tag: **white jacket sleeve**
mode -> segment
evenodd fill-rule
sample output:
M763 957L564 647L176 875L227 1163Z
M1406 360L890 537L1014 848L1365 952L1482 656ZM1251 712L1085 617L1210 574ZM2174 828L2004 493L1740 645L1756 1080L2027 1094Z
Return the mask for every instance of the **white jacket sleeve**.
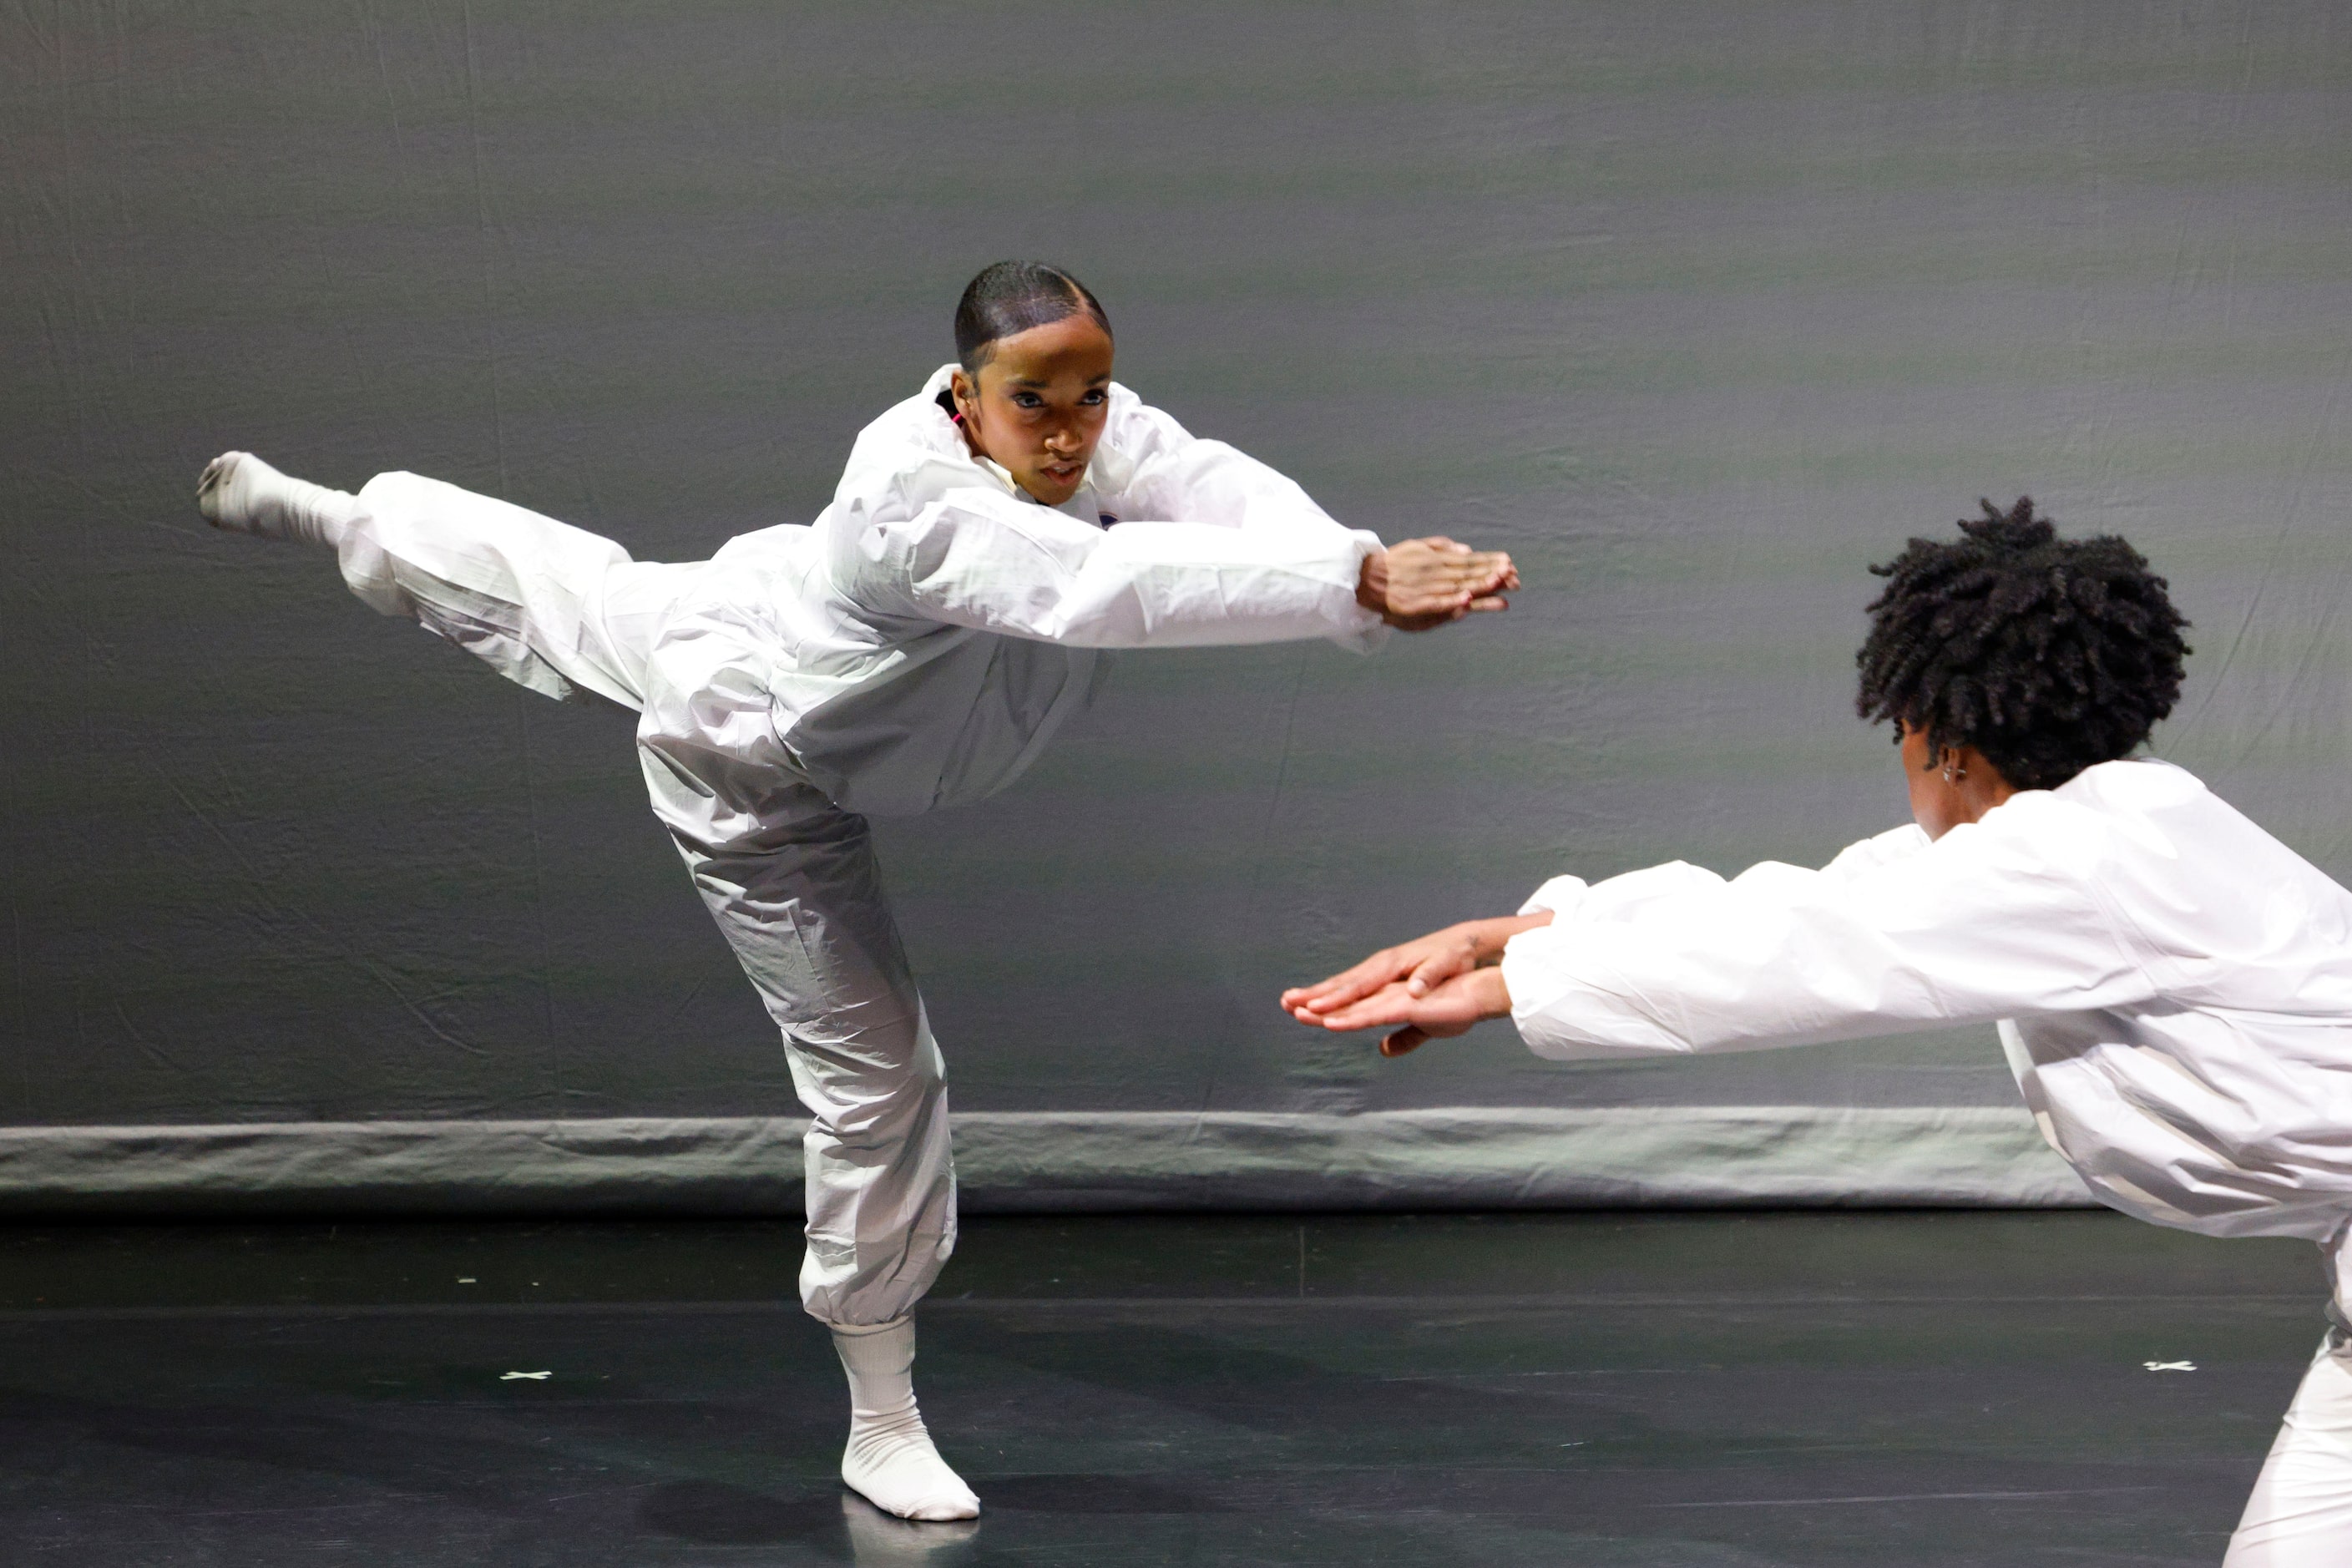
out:
M2035 791L1931 844L1914 827L1856 844L1821 872L1766 862L1730 880L1678 862L1585 887L1571 878L1548 882L1529 906L1553 909L1554 922L1512 938L1502 963L1516 1024L1536 1054L1556 1058L1763 1048L2049 1012L2087 1010L2146 1000L2155 988L2096 891L2098 865L2115 847L2102 820Z
M828 564L837 588L861 609L1082 647L1130 647L1248 644L1325 637L1366 649L1386 630L1354 597L1363 561L1381 547L1376 535L1337 525L1291 480L1222 443L1194 440L1166 416L1130 402L1122 428L1126 450L1111 456L1120 504L1134 516L1105 529L1008 493L965 463L918 447L858 453L874 482L845 485L826 516Z

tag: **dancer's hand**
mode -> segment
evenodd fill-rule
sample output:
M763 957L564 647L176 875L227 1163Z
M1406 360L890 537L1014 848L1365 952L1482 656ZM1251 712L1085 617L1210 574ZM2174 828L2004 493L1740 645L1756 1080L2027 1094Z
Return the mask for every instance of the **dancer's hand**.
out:
M1340 1031L1393 1024L1408 1025L1382 1041L1382 1055L1402 1056L1433 1037L1459 1034L1482 1018L1507 1015L1511 1003L1498 966L1507 942L1518 932L1551 923L1550 910L1464 922L1380 952L1343 972L1317 984L1284 992L1282 1004L1300 1023Z
M1457 974L1423 994L1413 994L1402 981L1391 984L1361 999L1311 1018L1302 1012L1302 1021L1317 1022L1333 1032L1401 1025L1382 1038L1379 1050L1385 1057L1401 1057L1432 1038L1457 1037L1482 1020L1509 1016L1512 1002L1500 967L1486 966Z
M1471 614L1505 610L1508 602L1501 595L1520 586L1518 575L1507 552L1476 551L1446 537L1411 540L1367 557L1360 569L1357 602L1380 614L1388 625L1409 632L1428 630Z
M1349 969L1316 984L1285 991L1281 1005L1305 1024L1323 1023L1325 1015L1397 984L1412 997L1421 997L1444 982L1473 969L1499 963L1505 944L1517 932L1551 923L1551 911L1543 910L1531 914L1463 922L1378 952Z

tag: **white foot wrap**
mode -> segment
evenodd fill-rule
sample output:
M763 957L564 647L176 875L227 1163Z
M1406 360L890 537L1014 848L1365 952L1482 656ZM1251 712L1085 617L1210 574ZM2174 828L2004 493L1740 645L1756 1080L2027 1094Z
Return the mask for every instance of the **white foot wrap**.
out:
M834 1341L850 1384L853 1425L841 1468L844 1482L884 1511L912 1521L950 1521L975 1518L980 1510L977 1497L939 1455L919 1415L910 1384L916 1336L911 1317L875 1327L833 1327Z
M200 513L216 528L277 539L290 539L337 546L357 503L352 495L287 476L251 454L233 451L215 458L200 476L197 497Z

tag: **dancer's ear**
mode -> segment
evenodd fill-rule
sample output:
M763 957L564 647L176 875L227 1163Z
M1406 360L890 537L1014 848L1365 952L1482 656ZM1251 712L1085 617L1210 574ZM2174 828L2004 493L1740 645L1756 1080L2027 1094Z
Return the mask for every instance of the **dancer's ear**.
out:
M977 374L959 368L953 372L950 391L955 407L958 426L971 451L978 457L992 458L982 432L981 396Z

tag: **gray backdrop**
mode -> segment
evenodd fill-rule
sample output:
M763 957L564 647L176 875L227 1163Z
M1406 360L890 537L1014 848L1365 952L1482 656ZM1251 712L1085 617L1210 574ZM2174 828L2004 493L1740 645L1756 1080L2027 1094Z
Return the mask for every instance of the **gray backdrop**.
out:
M971 1191L983 1204L1547 1202L1692 1198L2068 1200L2078 1192L2035 1146L1989 1029L1713 1059L1564 1068L1534 1061L1504 1027L1392 1064L1287 1024L1273 996L1389 939L1517 903L1555 870L1821 858L1904 814L1889 744L1850 716L1867 564L1992 498L2030 491L2072 529L2122 531L2154 556L2196 625L2190 689L2158 744L2323 866L2346 875L2352 552L2352 14L2322 3L898 5L253 3L12 6L0 19L0 868L9 924L0 1020L0 1203L789 1203L793 1102L780 1050L640 800L624 712L551 704L347 596L324 555L211 533L188 500L200 463L233 445L331 483L404 467L498 493L673 560L821 508L854 431L946 358L956 291L986 260L1040 255L1087 278L1114 317L1122 380L1187 423L1285 468L1341 518L1395 538L1440 530L1515 552L1528 585L1512 613L1355 658L1323 646L1123 657L1098 710L998 802L881 827L887 870L950 1062Z

